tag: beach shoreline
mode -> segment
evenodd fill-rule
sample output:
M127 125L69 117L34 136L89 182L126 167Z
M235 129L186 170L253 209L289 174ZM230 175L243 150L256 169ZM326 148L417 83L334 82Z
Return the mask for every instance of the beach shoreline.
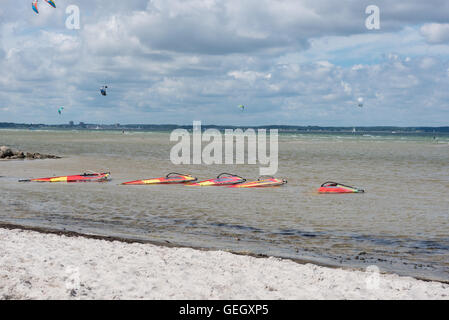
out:
M174 243L167 240L163 241L149 240L151 239L132 238L120 236L114 236L80 232L68 230L63 230L52 228L36 226L30 226L6 223L0 223L0 229L15 230L30 231L45 234L51 234L73 238L80 237L88 239L99 240L110 242L115 241L130 244L136 243L141 244L148 244L162 247L173 248L187 248L202 251L224 251L236 255L253 257L254 258L275 258L283 260L289 260L299 264L313 264L321 267L334 268L341 268L353 270L361 270L364 268L350 267L345 267L314 260L277 256L255 253L248 251L235 251L235 250L204 247ZM435 281L449 284L449 279L447 282L435 279L429 279L411 276L414 278L425 281Z
M390 274L378 273L372 270L366 271L324 267L313 264L272 257L245 255L199 248L188 248L172 244L90 235L84 235L68 231L47 230L6 224L0 224L0 299L154 299L158 300L189 299L197 300L282 299L290 300L305 299L449 299L449 284L440 282L422 280Z

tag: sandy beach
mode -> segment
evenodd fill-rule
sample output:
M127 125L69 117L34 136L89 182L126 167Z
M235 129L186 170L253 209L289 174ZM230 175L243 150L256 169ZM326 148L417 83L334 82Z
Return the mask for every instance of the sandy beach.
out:
M222 251L206 251L187 248L173 248L148 244L120 242L42 233L33 231L0 229L0 299L207 299L342 299L449 299L449 285L438 282L429 282L391 274L378 274L374 269L363 271L336 269L272 258L260 258L238 255Z

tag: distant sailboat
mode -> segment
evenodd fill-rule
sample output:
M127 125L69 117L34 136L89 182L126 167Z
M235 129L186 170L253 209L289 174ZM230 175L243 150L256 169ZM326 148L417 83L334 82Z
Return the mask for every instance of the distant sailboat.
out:
M356 133L356 128L354 127L352 131L352 133Z

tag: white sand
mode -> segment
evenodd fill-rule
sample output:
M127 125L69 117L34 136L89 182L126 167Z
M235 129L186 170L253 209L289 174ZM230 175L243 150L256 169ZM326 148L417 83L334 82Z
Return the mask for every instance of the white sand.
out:
M131 244L39 233L30 231L0 229L0 299L449 299L449 285L436 282L426 282L407 277L366 272L327 268L309 264L303 265L287 260L242 256L220 251L204 251L187 248L170 248L146 244Z

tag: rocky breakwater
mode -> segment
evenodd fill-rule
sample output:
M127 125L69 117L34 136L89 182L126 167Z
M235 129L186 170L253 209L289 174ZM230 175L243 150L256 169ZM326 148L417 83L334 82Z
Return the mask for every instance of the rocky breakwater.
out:
M1 146L0 149L0 159L3 160L25 160L46 159L58 159L62 157L52 155L26 152L15 150L9 147L5 146Z

